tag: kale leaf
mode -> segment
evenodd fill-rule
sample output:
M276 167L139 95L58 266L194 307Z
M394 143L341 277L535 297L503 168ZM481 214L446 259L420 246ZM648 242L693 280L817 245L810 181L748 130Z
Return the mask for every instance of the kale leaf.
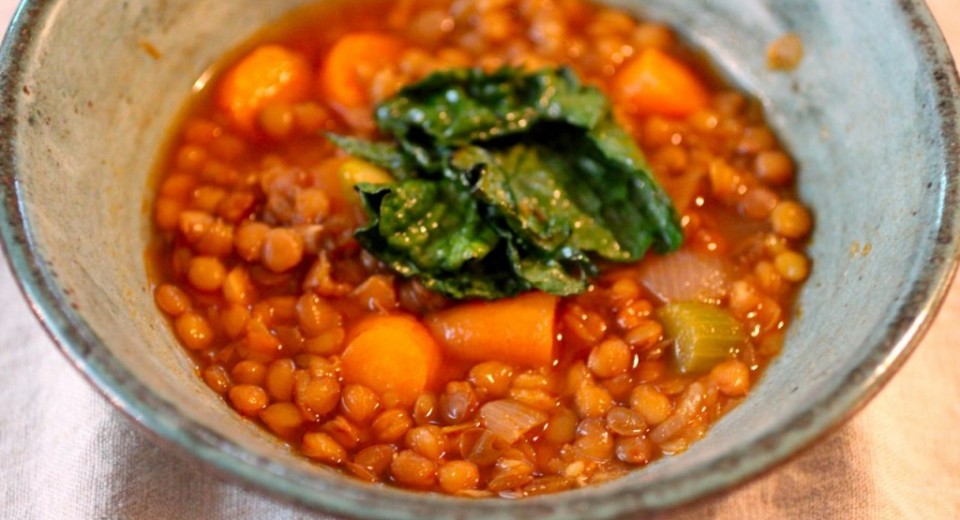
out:
M571 192L586 187L577 179L578 173L564 155L542 146L520 144L500 150L488 150L475 146L463 148L453 154L451 164L462 171L475 172L475 192L479 198L496 209L504 218L512 233L553 256L561 257L572 252L593 252L606 259L623 261L631 258L621 247L611 230L598 218L599 212L577 204ZM594 193L593 199L600 201Z
M379 130L394 140L379 143L335 135L330 138L348 153L390 170L399 181L389 185L357 185L369 222L355 234L362 246L403 276L417 276L428 287L456 298L500 298L533 289L564 295L581 293L596 270L593 258L622 262L640 260L651 246L661 253L678 249L683 239L679 221L669 198L653 178L637 145L614 121L607 98L597 89L583 86L569 69L549 69L529 74L508 67L492 73L469 69L440 72L404 89L377 107L376 119Z

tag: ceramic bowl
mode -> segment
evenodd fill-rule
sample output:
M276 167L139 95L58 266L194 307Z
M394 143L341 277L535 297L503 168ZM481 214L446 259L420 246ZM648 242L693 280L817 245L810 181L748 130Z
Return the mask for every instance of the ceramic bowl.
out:
M605 485L520 501L468 500L369 486L298 459L247 421L240 420L202 384L153 303L143 260L149 234L147 179L162 142L198 78L219 57L304 0L27 0L18 12L0 56L0 229L7 255L31 305L66 356L113 403L161 443L227 477L289 501L338 514L384 518L606 518L630 512L662 510L735 485L775 465L811 443L863 405L901 365L931 321L951 279L958 249L959 83L943 39L921 0L850 2L812 0L807 2L623 0L615 3L671 23L715 60L723 74L764 102L770 122L799 162L799 195L816 213L816 228L809 250L815 267L798 300L799 315L789 332L784 350L746 400L684 454L667 458ZM802 34L807 54L797 71L779 74L765 68L765 45L789 30Z

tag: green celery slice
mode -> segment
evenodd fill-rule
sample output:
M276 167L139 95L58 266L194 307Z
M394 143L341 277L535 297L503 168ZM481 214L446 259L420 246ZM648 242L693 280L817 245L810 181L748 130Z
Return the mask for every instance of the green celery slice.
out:
M750 339L742 324L729 312L714 305L698 302L679 302L667 304L656 311L656 315L663 326L666 338L674 341L675 360L680 371L685 374L692 374L707 371L722 362L736 357Z

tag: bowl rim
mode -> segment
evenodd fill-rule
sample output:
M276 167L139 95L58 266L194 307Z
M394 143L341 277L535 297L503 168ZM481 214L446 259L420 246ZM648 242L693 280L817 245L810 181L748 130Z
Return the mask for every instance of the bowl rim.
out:
M0 221L0 242L17 283L29 306L63 355L103 396L151 438L187 460L198 460L219 476L297 505L353 517L394 518L479 516L497 518L617 516L631 512L653 512L671 509L742 484L781 464L842 423L871 399L903 364L929 328L946 295L957 266L960 243L960 84L951 54L924 0L901 0L896 4L911 24L916 45L930 71L942 127L944 162L941 213L930 264L916 278L890 325L863 360L847 374L850 381L799 412L760 439L720 456L697 472L658 481L636 490L596 486L588 493L573 491L520 501L459 499L431 494L419 494L355 483L343 477L320 481L290 471L278 463L250 453L206 427L179 414L173 406L134 378L113 356L71 302L33 242L29 220L21 201L16 141L24 122L16 119L32 50L43 44L45 22L62 0L24 0L16 11L0 51Z

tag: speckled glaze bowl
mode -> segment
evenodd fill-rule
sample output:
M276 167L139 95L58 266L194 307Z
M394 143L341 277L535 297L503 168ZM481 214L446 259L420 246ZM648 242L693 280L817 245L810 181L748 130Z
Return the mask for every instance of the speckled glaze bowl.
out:
M901 365L931 321L951 279L958 249L958 164L960 149L957 76L942 38L922 0L879 1L647 0L615 3L673 24L717 62L725 74L764 102L771 122L800 163L799 196L815 210L817 225L809 252L816 266L799 299L800 316L789 331L786 347L747 400L683 455L668 458L606 485L521 501L467 500L369 486L300 460L248 422L239 419L203 385L154 306L142 258L149 235L147 178L162 142L195 81L220 56L304 0L27 0L21 7L0 54L0 230L7 255L34 310L67 357L106 397L161 443L227 477L292 502L344 515L380 518L602 518L667 509L745 481L809 445L864 404ZM808 53L798 70L776 74L764 68L764 46L788 30L801 34Z

